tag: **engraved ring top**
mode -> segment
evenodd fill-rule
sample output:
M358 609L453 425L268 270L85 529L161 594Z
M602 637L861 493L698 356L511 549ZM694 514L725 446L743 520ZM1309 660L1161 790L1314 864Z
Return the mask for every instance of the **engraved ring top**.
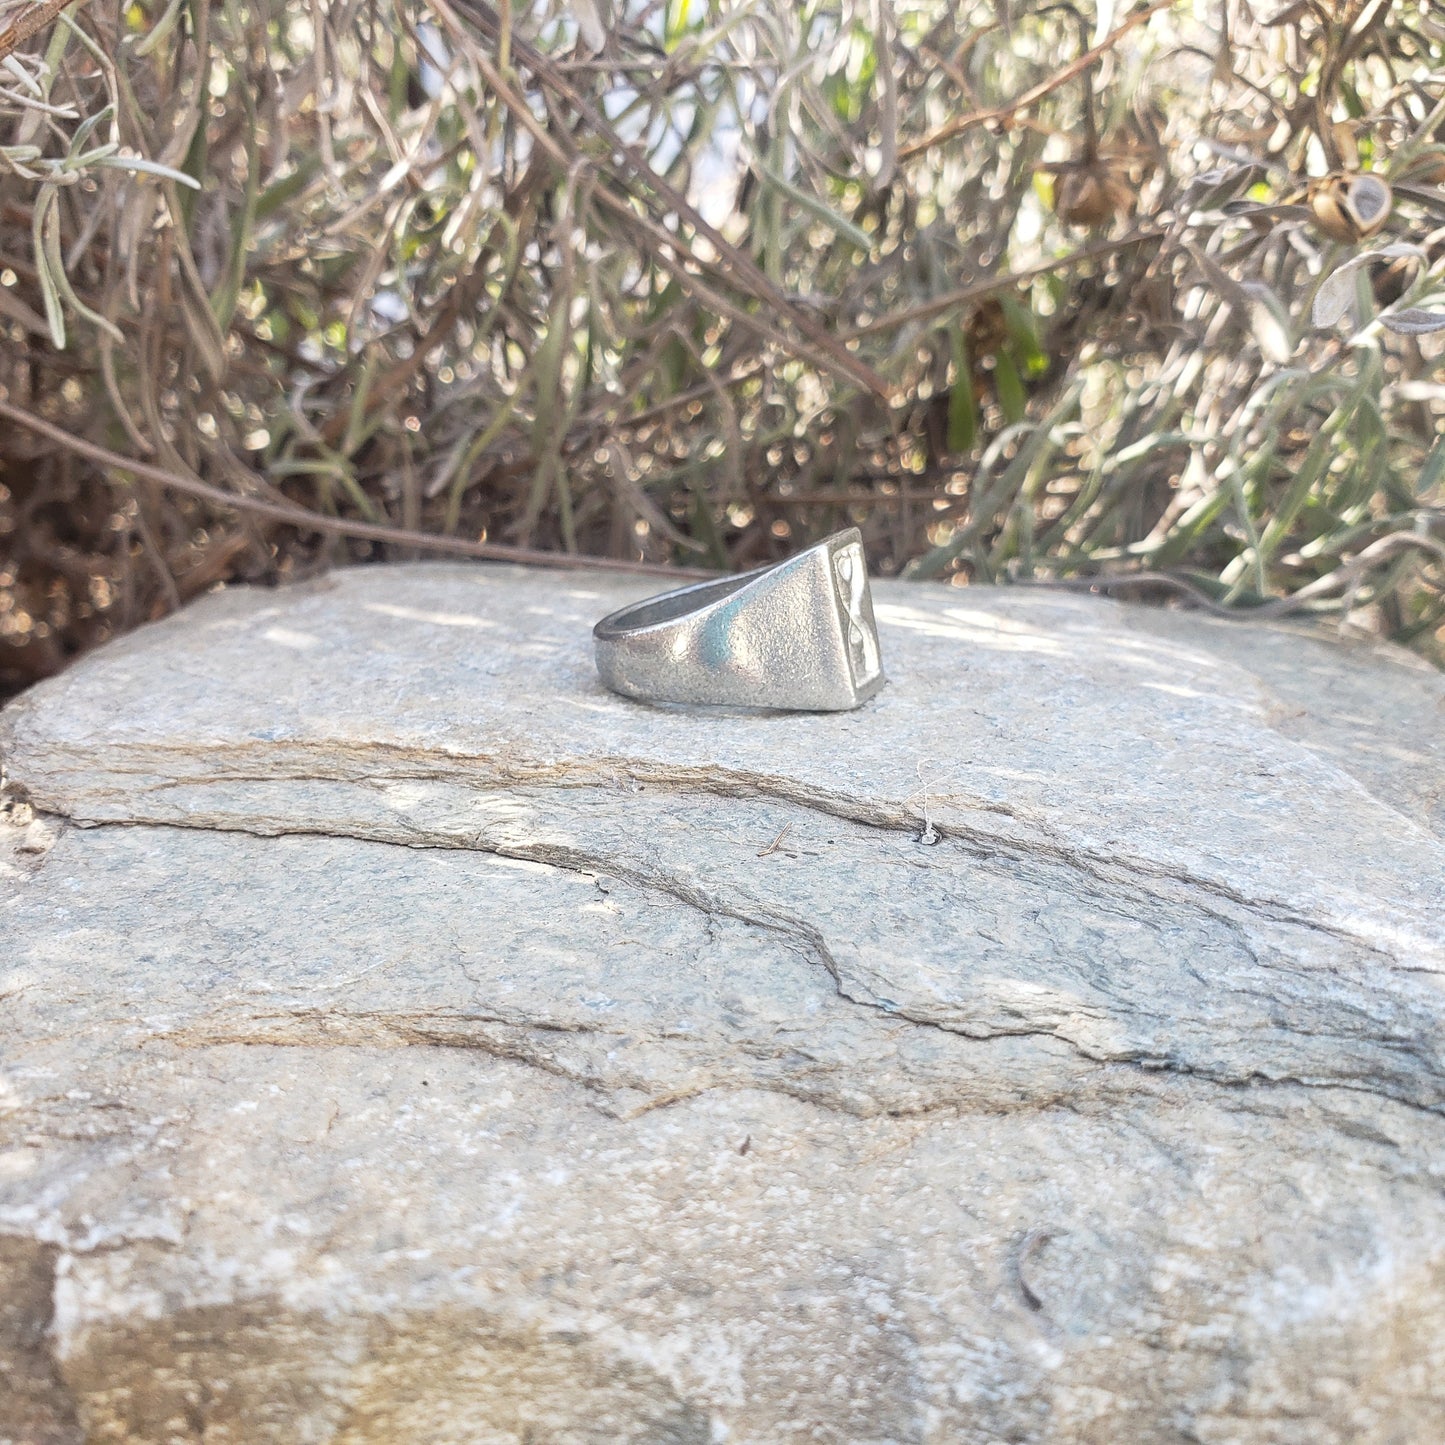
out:
M622 695L649 702L703 704L791 710L838 711L856 708L879 691L885 682L860 532L854 527L835 534L783 562L737 576L687 586L625 607L598 622L594 630L598 670L604 684Z

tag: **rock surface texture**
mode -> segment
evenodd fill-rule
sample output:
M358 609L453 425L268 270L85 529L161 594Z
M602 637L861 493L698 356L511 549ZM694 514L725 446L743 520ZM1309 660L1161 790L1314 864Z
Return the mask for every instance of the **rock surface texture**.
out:
M0 713L13 805L0 868L0 1441L297 1445L977 1445L1002 1441L1108 1445L1437 1445L1445 1428L1445 679L1393 653L1067 595L879 586L875 596L890 687L852 715L761 716L638 707L602 691L591 666L590 623L658 584L451 566L352 570L291 592L233 591L111 647Z

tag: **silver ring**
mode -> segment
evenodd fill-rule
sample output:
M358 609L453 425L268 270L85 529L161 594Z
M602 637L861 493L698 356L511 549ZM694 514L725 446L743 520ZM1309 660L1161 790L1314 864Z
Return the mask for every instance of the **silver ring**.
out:
M594 630L598 671L607 688L642 701L816 711L853 710L882 689L884 678L861 535L855 527L835 534L786 561L748 573L687 586L620 609L599 621Z

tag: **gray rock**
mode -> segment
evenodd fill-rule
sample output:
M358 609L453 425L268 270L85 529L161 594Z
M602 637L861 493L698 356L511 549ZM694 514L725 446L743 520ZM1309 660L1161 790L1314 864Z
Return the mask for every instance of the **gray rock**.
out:
M228 592L109 648L0 713L0 747L16 799L0 850L0 1000L0 1440L607 1445L617 1442L1163 1442L1410 1445L1445 1438L1445 679L1395 652L1057 594L878 587L889 688L853 715L769 716L637 707L603 691L590 664L590 622L656 584L440 565L351 571L289 593Z

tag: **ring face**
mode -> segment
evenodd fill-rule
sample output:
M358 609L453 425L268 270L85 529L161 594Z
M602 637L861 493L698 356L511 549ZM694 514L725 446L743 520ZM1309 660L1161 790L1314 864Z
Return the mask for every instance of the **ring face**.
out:
M835 712L855 708L879 691L885 682L860 532L850 527L783 562L757 571L684 587L624 608L601 620L594 629L598 670L604 684L622 695L647 701Z
M849 663L855 690L863 690L876 681L881 681L881 658L871 600L871 593L860 536L858 541L847 541L832 553L832 563L837 595L848 645Z

